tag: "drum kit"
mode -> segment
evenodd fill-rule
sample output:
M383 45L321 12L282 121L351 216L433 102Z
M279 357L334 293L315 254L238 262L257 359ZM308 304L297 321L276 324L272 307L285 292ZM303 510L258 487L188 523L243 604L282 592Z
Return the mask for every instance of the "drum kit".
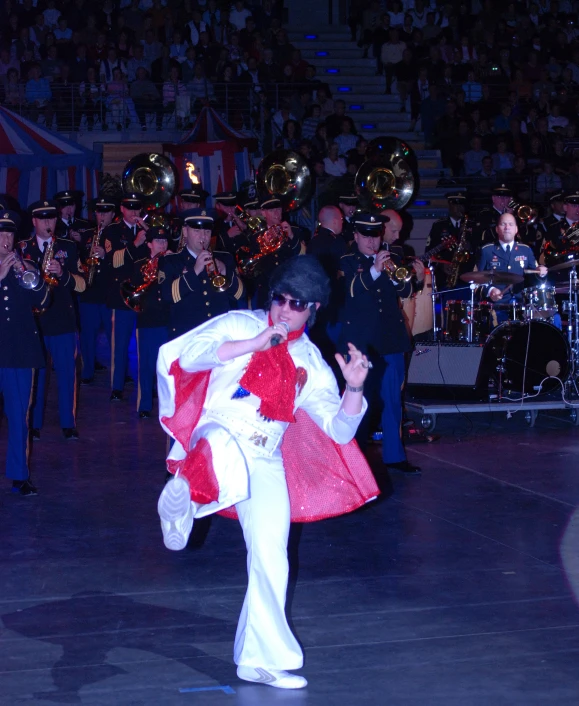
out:
M579 375L579 287L577 267L579 259L570 259L549 268L549 273L569 270L568 283L556 287L545 283L524 288L521 293L521 299L503 303L474 299L481 286L505 286L503 294L524 281L523 275L492 270L467 272L459 277L470 287L470 298L466 300L448 299L443 309L444 325L441 329L437 324L436 302L442 294L448 295L457 290L436 291L433 287L432 306L434 325L434 340L463 345L473 344L483 347L481 368L495 384L497 393L490 396L495 399L508 399L507 395L515 391L524 397L561 390L578 394L576 380ZM538 270L525 270L524 274L536 274Z

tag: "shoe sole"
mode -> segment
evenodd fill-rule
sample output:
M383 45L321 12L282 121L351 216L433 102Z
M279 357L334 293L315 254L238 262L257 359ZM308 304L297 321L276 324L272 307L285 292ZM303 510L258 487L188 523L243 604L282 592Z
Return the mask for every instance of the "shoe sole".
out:
M167 482L159 499L157 508L160 519L169 524L169 528L162 526L164 543L167 548L173 551L181 550L186 546L190 532L184 534L175 524L180 520L184 520L188 515L193 513L191 502L189 485L183 478L177 477Z
M281 678L279 679L265 669L255 668L256 671L260 674L260 678L252 678L248 676L243 676L238 669L237 674L238 678L250 683L262 684L262 685L285 690L296 690L306 688L308 683L306 679L297 675L290 675L290 677Z

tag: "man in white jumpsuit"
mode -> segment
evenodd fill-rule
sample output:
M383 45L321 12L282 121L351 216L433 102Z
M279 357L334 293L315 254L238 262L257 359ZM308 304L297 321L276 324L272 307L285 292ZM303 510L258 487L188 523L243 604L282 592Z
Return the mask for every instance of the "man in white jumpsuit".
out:
M348 360L336 356L346 383L344 395L340 398L334 375L304 331L306 323L312 326L317 308L327 303L330 283L315 257L302 255L282 263L272 274L269 310L229 312L161 347L158 362L160 417L164 429L176 440L168 458L168 469L176 475L166 485L157 504L166 547L173 550L185 548L195 518L221 511L239 518L248 551L248 587L235 638L234 657L240 679L287 689L306 687L306 678L287 672L303 667L303 653L284 616L288 576L287 542L291 520L312 521L354 510L379 493L367 464L352 440L367 407L362 391L369 365L367 358L351 345Z

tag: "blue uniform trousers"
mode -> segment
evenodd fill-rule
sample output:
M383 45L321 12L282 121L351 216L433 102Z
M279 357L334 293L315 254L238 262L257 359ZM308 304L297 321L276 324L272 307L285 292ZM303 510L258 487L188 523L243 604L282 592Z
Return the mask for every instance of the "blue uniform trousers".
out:
M52 336L44 336L44 342L48 356L51 359L57 376L58 402L60 424L61 428L73 428L77 425L75 420L76 404L76 333L68 333ZM32 414L32 428L41 429L43 425L46 396L46 385L47 373L50 369L50 362L47 360L47 366L37 372L36 393Z
M6 459L6 476L13 480L25 480L29 477L28 458L28 414L31 403L33 375L34 370L26 368L0 368L0 392L4 398L4 410L8 423L8 441Z
M95 371L96 349L98 335L102 325L109 343L111 342L112 316L112 310L108 308L105 304L87 303L79 303L81 329L80 332L80 344L82 363L82 367L81 378L86 379L94 378Z
M128 309L124 310L120 309L112 309L112 316L111 359L111 385L113 390L123 390L127 371L129 345L136 321L136 313Z
M384 463L394 463L406 460L406 456L401 437L402 411L402 390L405 378L405 357L403 353L396 353L383 356L386 367L382 376L381 389L381 398L383 403L382 418L382 455Z
M151 411L153 404L153 386L156 374L156 366L159 348L168 341L168 332L166 327L137 328L138 368L138 391L137 408L138 412L145 411Z

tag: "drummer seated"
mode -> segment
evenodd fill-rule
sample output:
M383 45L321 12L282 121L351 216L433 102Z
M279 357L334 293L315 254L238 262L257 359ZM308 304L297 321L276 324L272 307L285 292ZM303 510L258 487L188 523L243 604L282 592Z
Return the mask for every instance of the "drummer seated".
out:
M524 288L536 284L537 274L540 279L545 278L548 271L546 267L538 265L533 251L529 246L515 241L518 229L514 215L506 213L500 216L496 228L498 242L486 245L482 249L477 267L479 271L491 271L514 274L522 278L516 284L489 285L483 290L482 295L494 302L510 304L521 299L521 293ZM496 312L499 324L509 318L508 310ZM525 273L529 270L535 270L536 274Z

